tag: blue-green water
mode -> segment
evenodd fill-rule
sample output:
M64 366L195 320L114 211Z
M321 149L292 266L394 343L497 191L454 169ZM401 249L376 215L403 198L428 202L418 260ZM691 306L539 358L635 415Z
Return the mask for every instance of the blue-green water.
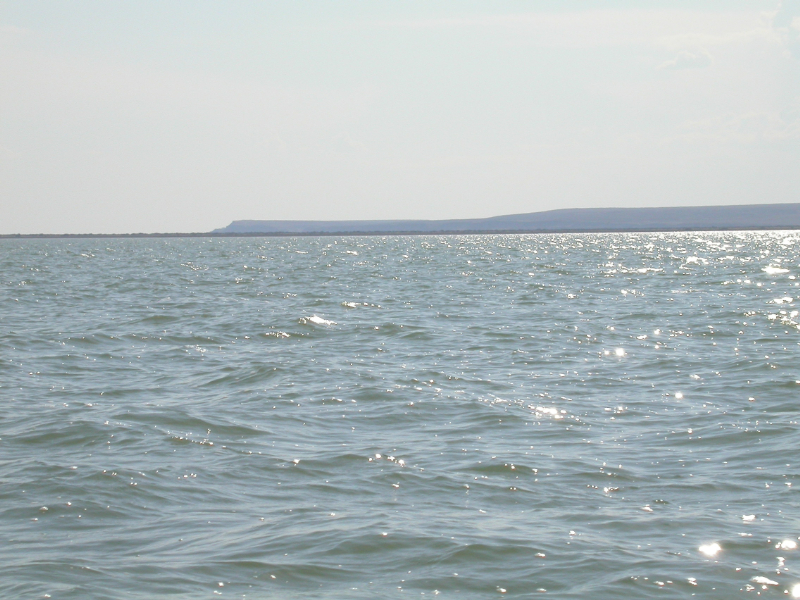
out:
M769 597L800 597L800 505L798 494L800 430L799 232L730 232L726 233L215 239L7 240L0 242L0 591L3 598L483 598L732 598L748 593Z

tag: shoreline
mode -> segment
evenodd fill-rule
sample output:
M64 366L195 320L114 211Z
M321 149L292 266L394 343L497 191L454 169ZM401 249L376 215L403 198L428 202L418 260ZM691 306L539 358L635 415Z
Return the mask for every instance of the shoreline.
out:
M800 231L800 226L774 226L732 227L642 228L627 228L523 229L506 230L496 229L483 230L401 231L355 231L283 232L201 232L141 233L70 233L51 234L47 233L27 234L0 234L0 239L79 239L126 238L230 238L253 237L344 237L371 236L422 236L459 235L524 235L602 233L659 233L741 231Z

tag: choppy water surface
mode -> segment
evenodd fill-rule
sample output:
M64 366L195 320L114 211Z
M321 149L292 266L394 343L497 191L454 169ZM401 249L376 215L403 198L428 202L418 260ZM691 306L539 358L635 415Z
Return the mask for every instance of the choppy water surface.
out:
M3 598L395 598L431 596L446 598L659 598L800 597L800 480L800 318L800 231L671 234L119 240L8 240L0 242L0 583Z

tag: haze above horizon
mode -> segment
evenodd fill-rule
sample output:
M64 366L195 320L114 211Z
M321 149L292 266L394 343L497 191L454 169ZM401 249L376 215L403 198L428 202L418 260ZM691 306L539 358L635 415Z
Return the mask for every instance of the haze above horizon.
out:
M587 6L574 0L473 2L451 1L292 3L142 1L125 5L83 0L70 3L3 0L0 11L0 233L109 233L211 230L233 220L463 219L571 208L789 203L800 197L800 0L653 1L606 1Z

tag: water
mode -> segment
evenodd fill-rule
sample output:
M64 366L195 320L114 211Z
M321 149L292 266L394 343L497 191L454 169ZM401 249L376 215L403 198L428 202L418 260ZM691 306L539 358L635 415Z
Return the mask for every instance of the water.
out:
M732 598L748 592L766 597L800 597L798 470L800 443L799 232L721 233L216 239L5 240L0 243L0 581L3 598L482 598Z

